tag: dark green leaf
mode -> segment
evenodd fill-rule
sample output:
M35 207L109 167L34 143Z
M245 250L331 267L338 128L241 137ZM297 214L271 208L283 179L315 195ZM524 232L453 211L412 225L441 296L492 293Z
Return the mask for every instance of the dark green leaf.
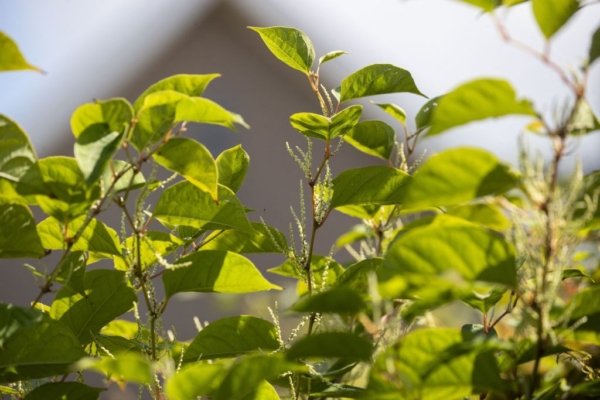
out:
M39 258L45 254L41 239L35 227L35 221L31 212L28 207L18 204L0 204L0 258Z
M216 158L216 164L218 171L218 183L228 187L235 193L238 191L244 181L248 171L250 158L247 153L243 150L241 144L224 151Z
M117 233L100 221L96 219L92 219L77 240L70 249L73 251L87 251L109 255L121 256L121 248ZM37 228L44 248L55 250L60 250L66 248L66 244L63 237L64 229L59 221L51 217L39 223ZM82 216L77 219L72 221L68 226L68 236L71 237L81 228L87 217Z
M368 340L350 333L340 332L325 332L303 337L296 341L286 353L286 357L291 360L303 358L341 358L367 361L371 360L373 349L372 343Z
M290 310L301 313L315 312L320 313L355 314L361 311L365 306L363 299L357 292L348 288L342 287L340 288L335 288L319 293L304 297L291 306Z
M407 208L421 208L441 206L450 206L485 196L503 193L515 187L519 178L519 174L511 169L509 165L500 162L493 154L483 150L474 148L458 148L447 150L430 158L419 168L412 181L403 192L402 204Z
M91 342L100 329L112 320L130 310L137 298L133 289L126 281L125 272L110 270L93 270L86 273L84 279L85 296L65 286L59 290L53 303L50 312L51 317L61 322L72 329L82 344Z
M312 42L304 32L294 28L274 26L275 27L248 27L258 33L271 52L280 60L292 68L299 70L307 74L310 72L315 57L315 53Z
M282 249L287 249L287 241L284 235L278 230L272 227L266 227L261 223L251 222L251 226L255 229L252 233L244 231L236 230L216 231L207 236L202 247L203 250L227 250L238 253L280 253ZM278 245L273 244L271 236L277 241ZM267 232L266 229L270 231L270 236Z
M461 297L461 300L470 306L480 311L485 314L493 308L501 299L506 292L506 288L492 288L487 290L478 288L470 291L466 291Z
M235 316L217 320L212 322L198 333L187 349L184 356L183 362L195 362L202 359L231 358L253 352L266 352L278 350L281 346L278 340L277 328L271 323L262 319L250 316Z
M141 109L147 96L155 92L169 90L181 93L190 96L201 96L208 85L212 80L220 76L220 74L193 75L179 74L164 79L152 85L142 93L135 102L134 105L136 112Z
M363 68L347 77L342 81L340 101L342 102L353 99L374 95L405 92L417 94L425 97L418 89L411 75L408 71L390 64L374 64Z
M152 216L161 222L173 225L184 225L199 229L213 230L222 229L238 229L249 232L255 232L247 219L245 210L233 192L228 187L218 185L218 205L209 194L199 189L189 182L185 181L176 184L163 191Z
M372 120L370 121L363 121L355 125L351 131L344 136L345 141L364 153L387 160L389 160L395 144L395 131L388 125L382 121Z
M562 273L562 280L564 280L570 278L577 278L581 277L583 278L587 278L594 282L594 280L588 275L585 272L575 268L565 268Z
M84 278L86 270L86 264L87 260L84 252L76 251L68 254L67 256L59 266L58 274L56 278L56 281L69 288L73 291L80 294L85 295L85 291Z
M330 140L338 136L343 135L350 131L357 123L362 113L362 106L358 105L354 105L343 110L329 118L318 114L310 113L299 113L295 114L290 117L290 122L293 127L305 136L325 140Z
M383 166L373 166L369 167L350 169L343 172L333 180L334 190L331 202L331 208L355 204L399 204L412 178L408 174L394 168Z
M153 384L155 373L153 367L143 354L132 352L127 353L118 354L113 357L103 357L99 359L90 358L86 358L78 362L75 366L76 370L92 370L100 372L110 379L121 383L132 382L148 385Z
M93 387L77 382L51 382L38 387L25 396L24 400L97 400L101 392L105 391L107 389Z
M493 328L486 333L483 325L479 324L466 324L461 327L461 334L463 341L468 341L470 342L478 340L486 340L494 338L498 339L498 335L495 329Z
M12 182L17 182L38 159L27 135L18 124L0 113L0 177L8 180Z
M588 62L590 66L596 59L600 58L600 26L594 33L593 35L591 44L589 52L589 58Z
M105 133L103 126L93 125L83 131L77 138L74 148L74 154L85 180L87 184L91 184L101 177L105 171L112 158L119 148L123 138L123 134L118 132L113 132Z
M16 43L6 34L0 31L0 71L30 70L33 70L37 72L43 72L39 68L29 64L19 49Z
M583 331L600 332L600 286L593 286L579 292L572 298L570 302L565 308L564 316L568 317L570 321L570 325L577 323L577 331Z
M187 365L166 381L165 388L166 393L171 400L185 400L194 399L200 396L211 396L214 391L218 388L226 373L225 365L221 364L206 364L198 363Z
M429 127L432 123L432 117L437 107L442 96L438 96L431 99L424 104L417 114L415 118L416 126L419 130Z
M171 171L178 173L195 186L211 195L217 201L217 167L211 153L201 144L193 139L185 138L172 138L162 145L159 149L153 156L156 162Z
M584 382L574 386L571 390L571 393L582 394L591 398L600 396L600 379L595 379L595 380Z
M71 128L74 135L77 138L87 130L94 127L105 135L112 132L124 133L129 124L133 118L133 109L130 103L124 98L115 98L104 101L97 101L93 103L88 103L81 106L76 109L71 118Z
M168 269L162 276L167 298L171 298L175 293L188 292L212 292L235 293L245 293L270 290L278 290L282 288L267 281L250 261L241 255L232 252L211 250L197 252L183 257L176 262L173 269Z
M0 349L4 348L5 343L10 337L21 329L25 328L31 325L42 321L43 315L39 311L28 308L19 307L11 304L4 303L0 303Z
M348 53L344 51L339 50L337 51L333 51L328 53L319 58L318 64L319 66L340 56Z
M579 8L579 0L532 0L533 13L540 28L546 39L550 39L571 17Z
M517 100L515 91L507 81L496 79L479 79L467 83L460 86L440 98L431 118L431 126L427 135L435 135L455 127L479 120L515 114L534 116L537 114L528 100Z
M369 275L376 272L383 262L382 258L377 257L360 261L349 266L338 278L336 282L336 287L348 287L357 292L367 292Z

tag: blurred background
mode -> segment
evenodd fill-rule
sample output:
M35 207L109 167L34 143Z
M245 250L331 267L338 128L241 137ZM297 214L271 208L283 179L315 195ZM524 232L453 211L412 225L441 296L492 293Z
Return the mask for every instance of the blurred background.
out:
M40 157L52 155L73 155L73 138L69 126L71 113L84 102L123 96L133 102L146 87L172 74L221 73L222 77L212 83L204 95L244 117L252 128L234 133L223 128L204 125L189 125L188 135L204 143L215 157L223 150L240 143L251 157L249 174L239 194L242 204L260 211L251 217L252 221L261 217L287 234L291 205L299 211L298 186L303 175L285 149L285 142L305 146L304 138L289 125L289 115L298 112L321 112L305 76L276 60L249 26L293 26L305 32L314 43L318 57L335 49L349 52L321 69L322 81L328 89L336 87L345 76L371 63L391 63L411 71L420 90L430 98L443 94L463 82L480 77L498 77L510 80L520 97L532 99L539 111L550 112L566 102L570 95L561 80L536 59L503 42L489 16L460 1L446 0L305 0L301 1L261 0L107 0L101 1L81 0L2 0L0 7L0 28L17 42L28 61L47 73L17 72L0 74L0 112L17 121L28 133ZM286 286L284 292L238 296L189 295L176 297L165 316L165 327L176 326L179 339L190 340L196 332L192 318L209 321L242 312L268 317L266 307L278 300L282 310L294 300L295 285L267 273L268 278ZM435 138L422 140L417 154L432 154L447 146L479 146L492 151L508 162L517 163L517 140L527 119L511 117L467 125ZM587 54L592 34L600 22L600 6L589 6L579 12L552 40L551 57L560 66L577 65ZM24 260L0 260L0 301L28 305L37 289L29 272L22 265ZM530 2L498 13L512 35L536 48L543 48L544 40L533 18ZM587 172L600 168L599 138L596 133L581 139L569 161L581 158ZM318 234L317 253L326 255L337 237L354 222L335 214ZM346 145L332 161L333 176L346 168L379 163ZM427 99L409 94L397 94L377 97L378 102L393 102L406 110L412 127L414 116ZM596 64L590 74L588 100L597 113L600 109L600 64ZM362 119L384 119L400 133L401 127L366 100ZM282 256L272 255L252 258L262 272L283 262ZM104 398L119 399L137 398L134 388L121 391L114 386ZM113 209L105 221L118 231L121 213ZM530 134L532 147L546 153L550 144ZM38 260L30 261L38 268L45 268ZM350 259L342 250L339 260ZM49 269L53 260L43 259Z

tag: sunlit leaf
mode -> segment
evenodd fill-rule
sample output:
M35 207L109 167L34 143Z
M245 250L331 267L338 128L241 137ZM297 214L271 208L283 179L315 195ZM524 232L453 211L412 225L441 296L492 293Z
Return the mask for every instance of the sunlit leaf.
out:
M272 227L266 227L261 223L251 222L251 226L254 228L254 232L249 232L237 230L216 231L207 236L202 247L203 250L227 250L242 254L247 253L281 253L280 249L287 249L287 241L284 235L278 230ZM278 245L272 242L271 236L277 241ZM268 234L266 229L271 233Z
M74 135L77 138L87 130L94 127L103 134L107 134L113 132L124 133L133 117L133 109L130 103L124 98L115 98L104 101L97 101L93 103L88 103L81 106L76 109L71 118L71 128Z
M216 164L218 171L218 183L228 187L235 193L239 190L243 183L248 171L250 158L247 153L243 150L241 144L224 151L216 158Z
M381 104L372 102L374 104L390 115L404 126L406 125L406 113L403 109L398 106L394 104L389 103L385 104Z
M292 68L299 70L307 74L310 72L315 56L313 44L305 33L295 28L283 27L276 26L274 27L248 27L258 33L271 52L280 60Z
M74 366L78 370L93 370L101 373L111 380L124 383L127 382L133 382L147 385L151 385L154 381L154 369L144 355L136 353L130 352L128 353L118 354L113 357L102 357L99 359L87 358L80 361Z
M344 51L338 50L337 51L333 51L328 53L319 58L318 64L319 66L340 56L348 53Z
M346 108L329 118L319 114L309 113L301 113L293 114L290 118L290 122L293 127L305 136L325 140L330 140L338 136L348 133L359 120L362 112L362 106L357 105Z
M579 8L579 0L532 0L533 14L544 36L548 39L554 35L572 16Z
M477 203L475 204L466 204L450 208L445 212L449 215L461 218L474 223L478 223L498 231L505 231L510 225L510 223L499 207L493 204L481 203Z
M5 116L0 114L0 179L6 179L12 182L17 182L37 160L36 154L27 135L17 123Z
M391 127L382 121L371 120L360 122L354 126L350 132L344 136L344 140L359 150L367 154L387 160L390 159L395 143L395 132Z
M140 241L140 247L141 269L145 270L158 261L158 256L164 257L170 254L183 244L183 241L175 236L165 232L157 231L147 231L144 236ZM137 241L134 235L124 240L123 248L130 249L130 256L132 263L137 263ZM128 270L128 263L125 259L116 257L115 260L115 268L124 271Z
M363 68L347 77L341 82L340 101L342 102L353 99L374 95L406 92L424 96L418 89L411 75L408 71L390 64L374 64Z
M38 72L43 72L39 68L29 64L19 49L16 43L7 35L0 30L0 71L30 70Z
M335 288L304 297L291 306L290 310L301 313L317 312L318 313L355 314L356 314L364 308L365 304L362 298L357 292L345 287Z
M214 391L218 388L226 373L225 365L221 364L206 364L198 363L196 364L188 364L166 381L165 387L165 391L169 398L173 400L187 400L196 398L200 396L211 396Z
M159 81L152 85L141 94L135 102L134 105L136 112L140 110L144 103L145 98L150 94L160 91L170 90L190 96L201 96L208 85L212 80L220 76L219 74L191 75L183 74L177 74Z

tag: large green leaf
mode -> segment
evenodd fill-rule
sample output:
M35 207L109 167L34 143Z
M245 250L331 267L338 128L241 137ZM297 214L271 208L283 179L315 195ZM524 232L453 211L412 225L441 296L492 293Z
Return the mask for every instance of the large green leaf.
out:
M485 196L499 194L514 188L518 181L519 175L506 164L500 162L492 153L476 148L457 148L444 151L431 157L419 168L412 181L403 192L402 205L406 208L419 208L454 205Z
M217 201L217 167L213 158L208 149L198 142L192 139L186 138L172 138L162 145L159 149L153 156L156 162L166 168L181 175L188 181L200 189L208 193Z
M363 68L347 77L341 82L340 101L343 102L349 100L373 95L406 92L424 96L417 87L409 71L403 69L390 64L374 64Z
M538 24L544 36L548 39L554 35L572 16L579 8L579 0L532 0L533 13Z
M183 181L163 191L154 211L153 217L164 223L175 225L184 225L199 229L213 230L218 229L238 229L253 233L253 229L248 220L244 208L235 195L230 189L222 185L218 185L218 205L209 194L201 190L189 182Z
M479 79L464 84L456 88L439 99L431 117L431 126L427 135L436 135L452 128L472 122L490 118L499 117L513 114L535 116L535 111L528 100L517 100L515 91L507 81L496 79Z
M292 68L299 70L307 74L310 72L315 56L313 44L305 33L299 30L294 28L274 26L275 27L248 27L258 33L271 52L280 60Z
M361 122L355 125L351 131L344 136L345 141L364 153L387 160L390 159L395 143L395 133L392 127L381 121L372 120Z
M31 212L28 207L18 204L0 204L0 258L25 258L29 257L38 258L45 254L41 239L35 227L35 221Z
M356 314L364 308L365 304L362 298L357 292L346 287L335 288L309 296L304 296L289 309L296 312L305 313L313 312L320 313L355 314Z
M50 382L36 388L25 396L24 400L97 400L101 392L105 391L107 389L92 387L79 382Z
M208 85L212 80L220 76L220 74L190 75L184 74L177 74L164 79L152 85L143 92L134 103L134 107L137 113L142 108L145 98L150 94L160 91L171 90L190 96L201 96Z
M79 238L71 247L71 251L86 251L105 254L109 256L115 255L121 257L121 247L119 242L117 233L100 221L94 218L89 223L83 231ZM38 224L37 229L44 247L53 250L60 250L66 248L66 244L63 237L63 228L60 222L54 218L50 217ZM68 224L68 236L71 237L80 229L87 217L82 216Z
M85 295L85 291L84 278L85 276L87 259L85 253L80 251L76 251L74 252L70 252L58 267L58 274L56 277L56 282L68 287L75 292Z
M72 329L82 344L91 342L100 329L112 320L130 310L137 298L133 289L126 281L125 272L110 270L95 270L86 272L84 279L85 296L66 286L59 290L53 303L50 312L51 317L61 322Z
M180 122L184 121L217 125L223 126L235 131L237 130L235 124L238 124L248 129L249 127L240 115L229 111L222 107L218 104L208 99L196 97L189 97L177 105L177 110L175 122Z
M600 26L594 33L592 39L592 40L589 51L589 58L588 62L590 65L596 60L600 57Z
M450 208L446 212L447 214L461 218L474 223L478 223L492 229L499 231L505 231L510 225L510 223L499 207L493 204L479 203L474 204L465 204Z
M29 138L19 125L4 115L0 114L0 179L7 179L10 181L15 182L26 173L29 168L38 160L34 149L30 142Z
M99 359L89 358L83 359L76 364L74 368L78 370L92 370L100 372L110 379L122 383L133 382L146 385L150 385L154 383L154 379L155 373L152 365L144 355L134 352L117 354L112 357L103 357Z
M400 232L391 244L385 257L386 272L392 272L408 280L412 279L420 284L431 284L436 277L460 285L466 282L479 281L502 284L513 288L517 283L514 249L502 236L482 227L449 215L438 215L425 223L420 221L415 227L409 226Z
M92 126L84 131L77 139L74 145L74 154L86 182L86 183L91 184L101 177L106 169L112 158L119 148L124 135L122 133L112 132L104 134L102 127Z
M0 71L30 70L41 72L40 69L28 63L15 42L7 35L0 30Z
M97 101L93 103L88 103L81 106L76 109L71 118L71 128L74 135L77 138L87 130L94 126L105 134L112 132L124 133L129 124L133 118L133 109L130 103L124 98L115 98L104 101Z
M277 336L277 328L271 323L262 319L250 316L235 316L216 320L201 330L190 344L185 353L183 362L195 362L201 359L231 358L253 352L278 350L280 346Z
M0 382L14 382L22 380L37 379L66 373L70 365L86 355L74 334L69 328L36 310L24 309L16 306L0 304L0 320L2 328L0 332Z
M305 136L328 141L338 136L348 133L358 122L362 113L362 106L358 105L353 105L341 111L329 118L318 114L310 113L301 113L293 114L290 118L290 122L293 127Z
M208 364L198 363L196 364L189 364L185 366L173 376L166 381L165 386L165 391L169 399L176 400L185 400L194 399L200 396L211 396L214 391L218 388L226 373L225 365L221 364Z
M371 373L371 380L367 388L369 395L375 398L392 398L383 395L394 395L398 398L411 398L415 396L422 400L447 399L459 399L472 396L470 394L507 389L500 376L500 372L492 351L486 346L477 347L471 346L462 351L454 351L461 348L463 341L460 331L452 329L437 329L422 329L410 333L401 340L399 346L394 346L379 356ZM387 378L384 384L377 385L381 382L381 374L385 371L393 371L393 374L386 374ZM454 357L447 357L450 353Z
M343 172L333 180L334 190L331 202L331 208L334 208L347 205L362 204L399 204L412 178L404 172L394 168L382 166L367 167L350 169Z
M291 360L302 358L342 358L355 360L370 361L373 350L373 345L369 340L350 333L342 332L325 332L303 337L296 341L290 349L286 353L286 357Z
M287 247L287 241L284 235L278 230L269 226L265 227L262 223L251 222L251 226L254 228L254 232L249 232L237 230L216 231L207 236L202 247L203 250L226 250L238 253L279 253L281 249L285 250ZM273 244L271 236L277 241L278 245ZM266 229L270 231L270 236L267 232Z
M170 254L183 244L182 240L171 234L160 231L147 231L144 236L140 241L141 270L144 271L158 261L158 256L164 257ZM130 263L137 263L137 241L135 236L131 236L125 240L122 247L126 249L130 249L129 255ZM128 271L128 261L124 258L115 258L115 267L117 270Z
M170 298L177 293L186 292L211 292L234 293L245 293L278 289L282 288L267 281L250 260L238 254L232 252L213 250L206 250L197 252L183 257L176 262L173 269L169 269L161 276L165 287L166 296Z
M250 158L247 153L243 150L241 144L226 150L217 157L216 162L218 173L218 183L228 187L235 193L238 191L244 181L248 171Z

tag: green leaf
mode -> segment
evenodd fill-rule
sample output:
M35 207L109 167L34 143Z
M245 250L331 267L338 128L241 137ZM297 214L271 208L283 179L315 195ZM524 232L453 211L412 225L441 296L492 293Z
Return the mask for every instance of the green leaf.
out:
M172 138L162 145L153 156L156 162L171 171L178 173L195 186L211 195L216 201L217 197L217 167L213 158L208 149L198 142L192 139L186 138Z
M206 364L198 363L196 364L188 364L166 381L165 387L165 391L169 399L174 400L188 400L203 396L208 397L218 388L226 373L225 365L221 364Z
M78 239L71 248L72 251L86 251L104 254L110 256L114 255L121 256L121 248L117 233L113 230L97 219L92 218ZM59 221L54 218L50 217L38 224L37 229L41 239L43 247L52 250L61 250L67 247L63 237L63 227ZM83 216L71 221L68 226L68 236L72 237L75 233L79 231L87 217Z
M479 79L471 81L460 86L440 98L431 118L431 126L427 134L430 136L439 134L445 131L471 122L514 114L521 115L536 116L535 111L528 100L517 100L515 91L507 81L498 79Z
M224 151L216 158L216 164L218 171L218 183L228 187L235 193L239 190L246 177L248 171L250 158L247 153L243 150L241 144Z
M370 361L373 350L373 346L371 342L363 338L350 333L340 332L325 332L303 337L296 341L286 353L286 357L291 360L303 358L341 358L365 361Z
M80 294L85 295L85 289L84 280L86 269L86 264L87 260L84 252L78 251L70 252L59 266L56 281L69 288L73 291Z
M120 336L109 336L98 334L95 338L92 349L96 347L95 351L102 355L121 354L131 352L142 353L146 347L145 343L128 339Z
M518 181L519 175L506 164L500 162L493 154L483 150L474 148L457 148L444 151L431 157L419 168L412 181L403 192L402 204L407 208L420 208L455 205L481 197L489 195L501 194L515 187Z
M339 237L336 241L335 246L339 249L356 242L367 238L374 237L374 232L372 228L366 225L361 223L355 225ZM342 207L337 209L338 211L344 212L344 207Z
M412 93L427 97L419 91L411 75L408 71L390 64L374 64L363 68L347 77L341 82L340 101L343 102L353 99L374 95L405 92Z
M432 118L442 96L437 96L427 101L421 108L417 114L415 118L416 126L418 130L422 130L432 125Z
M400 203L405 191L406 191L411 178L408 174L394 168L383 166L373 166L346 170L333 180L334 187L331 202L331 209L341 206L359 204L396 204Z
M312 258L311 265L312 277L316 288L325 288L333 286L336 281L337 277L341 275L344 271L343 267L331 258L315 254ZM284 263L277 267L268 270L268 272L283 276L299 279L297 290L297 294L300 296L308 292L307 286L304 280L305 276L304 272L299 270L293 260L288 259ZM325 282L323 282L323 277L327 278ZM328 273L325 275L325 270Z
M181 258L174 264L174 268L166 270L162 277L167 298L172 297L175 293L188 292L248 293L275 289L279 291L280 287L269 282L263 277L250 260L238 254L232 252L212 250L207 250L194 253Z
M82 359L73 367L77 370L93 370L101 373L111 380L124 383L129 382L133 382L146 385L150 385L154 383L154 369L146 357L141 354L131 352L114 355L114 358L110 357L103 357L99 359L89 358Z
M435 277L459 284L463 281L482 281L501 284L514 288L517 282L514 249L502 236L482 227L451 216L440 215L431 219L429 223L406 228L398 234L389 247L385 259L385 266L406 279L413 277L421 284L431 285Z
M18 124L4 115L0 114L0 177L8 180L12 182L17 182L37 160L37 156L33 147L27 135Z
M564 268L562 272L562 280L563 280L571 278L585 278L589 279L593 282L595 281L588 275L585 272L575 268Z
M480 311L485 314L491 310L502 298L506 292L506 288L495 287L486 290L484 289L474 289L470 291L466 291L461 297L461 300L471 307Z
M218 185L218 197L220 203L216 204L212 197L189 182L185 181L176 184L163 191L152 216L161 222L173 225L184 225L199 229L211 230L224 229L239 229L250 233L254 231L247 218L245 210L233 192L228 187Z
M6 34L0 31L0 71L30 70L33 70L37 72L42 72L42 70L28 63L15 42Z
M572 135L583 135L600 130L600 121L591 107L588 101L583 97L577 104L576 110L567 127L567 131Z
M274 26L275 27L248 27L257 32L271 52L280 60L292 68L303 72L307 74L310 72L315 57L315 53L312 42L304 32L294 28Z
M92 341L94 336L99 333L101 328L117 317L130 310L138 299L133 288L127 283L125 272L110 270L95 270L86 272L84 279L85 296L68 287L64 287L58 291L50 311L50 316L55 319L70 327L82 344L86 344Z
M368 287L368 283L369 275L376 272L383 262L382 258L377 257L360 261L349 266L338 278L336 282L336 287L347 287L357 292L367 293Z
M355 291L345 287L340 288L335 288L309 296L304 297L291 306L290 310L301 313L315 312L318 313L357 314L366 306L361 296Z
M585 382L576 385L571 389L571 393L579 394L584 395L591 398L600 396L600 382L599 378L594 380Z
M0 395L19 395L19 391L16 390L10 387L4 386L0 386Z
M293 127L305 136L319 139L327 141L332 139L338 136L343 135L350 131L357 123L362 113L362 106L358 105L353 105L341 111L329 118L318 114L310 113L301 113L293 114L290 118L290 122Z
M466 324L461 327L461 334L463 341L467 341L486 340L494 338L498 339L498 335L495 329L493 328L486 333L483 325L479 324Z
M579 0L532 0L533 14L540 28L546 39L550 39L572 16L579 8Z
M168 77L152 85L142 93L134 103L134 107L136 112L141 109L147 96L155 92L168 90L178 92L190 96L201 96L208 85L212 80L221 76L218 74L192 75L181 74Z
M184 121L217 125L223 126L235 131L237 130L234 124L238 124L249 130L249 127L240 115L236 114L225 109L216 103L208 99L196 97L190 97L177 104L177 110L175 122L180 122Z
M308 368L304 365L285 360L281 354L260 354L241 358L230 369L217 390L212 396L214 400L261 399L260 397L246 397L260 390L266 380L272 380L277 378L287 372L308 374Z
M83 132L77 138L74 148L74 154L85 180L88 185L93 183L103 175L112 158L120 147L123 138L123 134L118 132L112 132L104 134L104 127L92 126Z
M28 207L18 204L0 204L0 258L39 258L45 254L41 239L35 227L35 221L31 212Z
M121 173L123 171L127 170L120 179L115 182L112 192L117 193L124 192L129 188L132 190L140 188L146 184L146 180L141 172L134 173L133 168L129 168L130 164L127 162L119 160L112 160L109 168L105 168L102 178L103 187L107 190L111 186L113 179L113 174Z
M262 319L250 316L235 316L216 320L201 330L190 344L185 353L183 362L195 362L199 360L223 358L230 358L254 352L267 352L274 351L280 348L278 340L277 328L271 323Z
M600 57L600 26L594 33L592 37L592 40L589 52L589 56L588 65L590 65L596 60Z
M320 66L325 63L339 57L340 56L348 53L344 51L338 50L337 51L333 51L328 53L319 58L318 65Z
M230 251L243 254L246 253L280 253L282 249L287 249L287 241L285 236L278 230L268 225L265 229L265 224L254 222L250 223L254 230L252 233L244 231L236 230L216 231L207 236L202 246L202 250L215 250ZM278 246L273 243L271 236L277 241ZM267 232L266 229L270 231L270 236Z
M481 203L477 203L475 204L466 204L453 207L447 210L446 214L461 218L471 222L480 224L497 231L504 231L509 228L510 223L499 207L493 204Z
M568 317L570 326L575 323L577 323L577 331L585 331L600 332L600 286L592 286L577 293L566 306L564 316ZM584 317L586 321L578 321Z
M480 8L486 12L492 12L499 4L499 0L461 0L462 2L470 4Z
M338 384L334 385L336 386L331 386L326 389L319 392L311 392L309 396L312 397L335 398L363 398L367 391L363 388L348 385Z
M128 127L133 118L134 112L130 103L125 98L115 98L104 101L97 101L93 103L88 103L81 106L76 109L71 118L71 128L75 137L78 138L87 130L92 128L105 134L113 132L124 133Z
M77 382L50 382L36 388L25 396L24 400L97 400L101 393L107 389L93 387Z
M374 104L390 115L398 121L404 126L406 126L406 113L403 109L398 106L394 104L389 103L387 104L382 104L371 102Z
M169 255L179 247L183 245L183 241L175 236L165 232L157 231L147 231L140 242L141 270L145 270L158 261L157 253L161 258ZM123 271L128 271L128 262L130 265L137 262L137 254L136 243L137 241L135 236L131 236L125 240L122 247L126 249L130 249L129 256L129 262L123 258L115 258L115 269Z
M345 141L364 153L387 160L390 159L395 143L395 133L392 127L382 121L372 120L370 121L363 121L355 125L351 131L344 136Z
M74 334L69 328L36 310L31 310L13 306L0 304L0 322L9 321L8 325L2 323L3 328L0 337L4 342L0 350L0 382L16 382L22 380L36 379L63 374L67 373L69 366L86 355Z

